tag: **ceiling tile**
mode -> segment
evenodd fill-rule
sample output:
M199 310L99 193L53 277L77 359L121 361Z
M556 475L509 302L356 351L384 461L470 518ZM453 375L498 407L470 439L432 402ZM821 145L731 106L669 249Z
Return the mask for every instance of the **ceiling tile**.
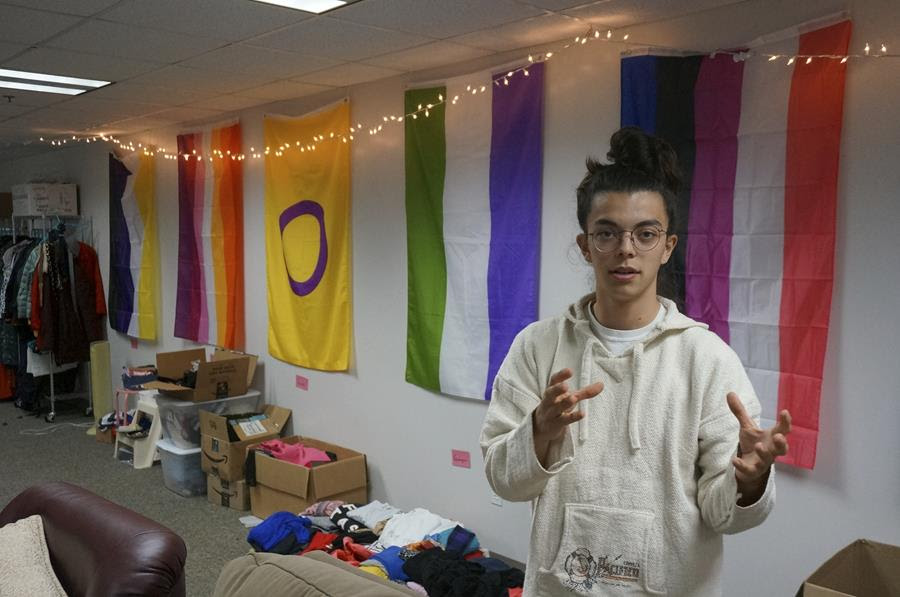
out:
M27 45L0 42L0 62L7 59L27 49Z
M14 119L15 122L24 123L33 127L63 130L74 131L87 126L93 126L99 123L97 118L78 114L77 112L69 112L54 106L33 111L18 117Z
M258 87L244 90L237 94L243 97L256 98L263 100L275 101L303 97L331 89L332 87L317 85L292 81L280 81Z
M177 121L169 119L152 117L142 117L138 118L125 119L109 123L101 127L89 130L97 134L104 134L117 135L153 129L164 128L170 126Z
M15 42L29 44L38 43L64 30L77 24L81 18L5 5L0 5L0 38L5 42Z
M0 95L5 102L6 96L10 96L14 98L12 103L20 106L31 107L42 107L62 102L71 97L67 95L36 92L13 89L9 89L0 87Z
M215 72L185 67L176 65L163 68L135 78L130 81L135 84L150 87L175 88L214 94L229 93L239 90L257 86L274 81L272 77L244 72Z
M217 95L213 92L204 92L194 89L188 90L180 88L169 88L162 86L151 86L135 84L129 80L93 91L90 95L105 99L126 100L130 101L162 104L168 106L177 106L188 103L208 99Z
M587 28L585 24L569 16L553 14L548 14L506 25L487 31L477 32L456 37L452 41L472 46L485 48L500 52L537 45L560 40L585 33Z
M380 56L363 62L377 66L398 68L408 71L415 71L478 58L493 53L491 50L462 45L446 41L440 41Z
M342 61L316 56L307 56L289 52L240 44L233 44L181 62L180 65L195 68L226 72L236 71L253 73L267 76L273 79L292 78L307 73L342 64Z
M51 74L114 81L122 81L160 67L158 64L124 59L111 56L92 54L85 54L73 51L47 48L35 48L5 63L3 67Z
M451 2L444 0L366 0L341 9L334 13L334 17L344 21L410 32L438 38L445 38L492 27L543 13L540 9L511 0L455 0Z
M12 117L17 116L34 109L33 107L24 106L8 102L0 96L0 121Z
M367 82L401 74L402 71L359 63L347 63L342 65L297 77L293 80L301 82L338 87L343 87Z
M151 119L167 121L173 123L177 123L213 119L224 114L225 112L191 107L179 107L165 110L146 116Z
M743 0L692 0L688 2L673 2L669 0L607 0L563 11L568 15L582 19L590 23L611 27L624 27L644 22L664 20L735 3Z
M50 41L47 46L96 54L117 56L137 60L170 63L185 59L225 44L222 40L196 35L188 35L96 20L92 20Z
M255 38L248 43L257 46L293 51L301 54L322 55L339 60L354 61L400 50L432 41L431 39L412 34L360 25L327 17L316 17L271 34Z
M120 0L79 0L75 1L71 0L2 0L6 4L12 4L36 9L75 15L87 16L92 15L118 2Z
M548 10L558 11L591 4L597 4L606 2L609 0L518 0L519 2Z
M150 27L187 34L205 35L213 31L215 37L235 41L265 33L312 17L312 14L267 4L242 0L152 0L127 0L101 15L103 19L117 22Z
M185 104L185 107L194 107L213 110L230 111L237 111L258 105L267 101L256 98L251 98L228 94L224 94L209 99L192 102Z
M168 108L168 106L150 103L103 99L89 95L76 97L57 105L56 108L77 113L94 118L99 122L108 122L155 113Z

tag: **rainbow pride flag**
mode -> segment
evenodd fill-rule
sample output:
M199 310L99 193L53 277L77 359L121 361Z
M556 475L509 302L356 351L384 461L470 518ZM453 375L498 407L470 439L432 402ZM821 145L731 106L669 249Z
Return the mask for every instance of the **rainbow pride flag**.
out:
M406 201L408 248L408 304L406 380L431 390L462 397L489 399L494 377L516 334L538 316L543 145L544 64L535 64L509 78L507 70L494 74L488 71L447 80L445 85L406 91L405 108L407 115L433 103L427 117L423 112L405 119ZM439 96L449 100L437 105Z
M178 160L179 222L178 279L174 336L201 343L235 349L243 348L245 337L244 319L243 177L242 162L236 158L241 152L241 125L237 124L178 136L177 143L179 153L190 158Z
M790 453L782 460L800 467L814 468L819 424L819 407L833 285L837 186L846 66L836 59L797 59L791 66L757 57L744 62L722 54L714 56L669 57L651 56L628 57L621 60L621 121L667 139L676 149L688 183L679 200L679 242L674 258L677 300L688 315L706 323L739 354L761 402L763 426L772 426L779 410L788 409L794 418ZM778 56L847 54L852 24L846 21L755 49Z

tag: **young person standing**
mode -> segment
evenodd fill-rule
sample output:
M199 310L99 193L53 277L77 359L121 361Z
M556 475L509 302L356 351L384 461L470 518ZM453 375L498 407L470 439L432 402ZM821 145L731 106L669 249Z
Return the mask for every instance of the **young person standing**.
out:
M683 315L672 301L657 295L660 268L669 261L678 240L674 234L676 194L680 183L675 153L666 142L632 127L614 133L606 165L588 159L588 171L577 191L578 246L595 274L595 290L572 305L563 315L531 324L517 336L495 379L492 398L482 429L481 442L489 484L499 496L512 501L532 501L533 517L524 596L585 595L721 595L722 535L744 531L763 522L775 503L773 459L787 453L790 415L783 410L774 428L759 429L760 404L735 352L706 326Z

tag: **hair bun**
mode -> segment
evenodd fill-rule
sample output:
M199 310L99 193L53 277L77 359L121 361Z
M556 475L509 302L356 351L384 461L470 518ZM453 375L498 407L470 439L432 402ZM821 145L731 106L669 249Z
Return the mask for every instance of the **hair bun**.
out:
M607 158L613 163L618 166L638 171L659 181L668 188L677 193L681 184L681 177L677 164L677 156L670 144L661 138L649 135L637 127L631 126L622 128L613 134L610 141L610 150L607 154Z

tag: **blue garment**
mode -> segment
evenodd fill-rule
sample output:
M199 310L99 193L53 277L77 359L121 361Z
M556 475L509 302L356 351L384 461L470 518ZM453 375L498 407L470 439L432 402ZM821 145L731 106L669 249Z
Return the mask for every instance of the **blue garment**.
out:
M409 578L402 568L406 560L402 558L400 554L404 547L396 546L392 546L387 548L383 551L374 555L371 559L380 563L385 569L390 579L394 581L400 581L407 582Z
M479 549L480 543L475 535L458 524L455 528L446 530L437 534L431 535L430 538L441 544L445 550L458 553L465 555Z
M252 529L248 535L247 540L255 550L262 552L268 552L288 536L293 534L298 544L308 544L312 536L311 524L308 518L298 516L290 512L283 511L274 513L257 526Z

